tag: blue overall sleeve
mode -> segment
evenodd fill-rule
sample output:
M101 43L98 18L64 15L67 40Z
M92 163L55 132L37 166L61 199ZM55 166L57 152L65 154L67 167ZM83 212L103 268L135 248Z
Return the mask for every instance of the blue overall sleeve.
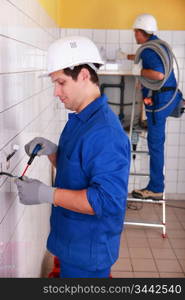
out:
M126 205L128 181L128 177L130 165L130 143L127 136L120 130L107 126L94 132L88 137L83 148L83 155L85 158L85 163L84 170L89 178L89 186L87 190L87 197L90 204L98 217L112 215L116 215L123 214Z

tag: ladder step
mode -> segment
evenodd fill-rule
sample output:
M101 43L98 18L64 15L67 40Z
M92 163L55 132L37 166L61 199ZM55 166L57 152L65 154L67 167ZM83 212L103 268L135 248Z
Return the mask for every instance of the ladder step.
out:
M139 202L154 203L163 203L166 201L163 199L159 200L147 199L143 199L137 198L129 197L128 196L127 201L135 202Z
M134 151L131 151L132 153L137 154L149 154L149 152L148 151L140 150L136 151L138 150Z
M141 176L149 176L151 174L147 173L135 173L131 172L130 175Z

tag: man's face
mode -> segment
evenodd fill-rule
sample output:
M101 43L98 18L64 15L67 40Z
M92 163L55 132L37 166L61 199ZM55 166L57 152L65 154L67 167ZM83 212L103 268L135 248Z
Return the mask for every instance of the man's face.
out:
M51 73L51 79L54 84L54 96L59 98L62 103L64 103L65 108L70 110L73 111L79 112L82 108L83 103L82 101L82 97L81 97L83 90L83 81L79 73L77 80L73 80L71 76L68 76L64 74L63 70L61 70Z
M137 29L134 30L135 37L137 44L142 44L146 42L147 40L146 36L145 36L141 30Z

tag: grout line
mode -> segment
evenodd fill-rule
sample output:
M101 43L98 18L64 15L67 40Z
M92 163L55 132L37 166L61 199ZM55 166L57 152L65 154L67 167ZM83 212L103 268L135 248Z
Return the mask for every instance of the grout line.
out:
M0 114L6 112L11 109L14 108L14 107L19 105L36 96L44 92L52 87L53 86L51 86L46 88L42 90L38 91L40 92L35 92L37 93L30 95L32 96L27 97L20 101L19 101L16 103L8 107L1 111L0 110Z
M53 35L49 32L48 32L44 26L43 28L41 24L40 24L32 18L29 14L25 13L25 11L20 8L13 3L12 2L11 0L7 0L9 3L22 13L23 13L23 15L28 17L32 22L36 24L44 31L48 34L55 39L57 38L57 37ZM57 23L55 28L54 26L54 28L60 29L60 27L58 27ZM51 17L50 19L53 21L53 20Z

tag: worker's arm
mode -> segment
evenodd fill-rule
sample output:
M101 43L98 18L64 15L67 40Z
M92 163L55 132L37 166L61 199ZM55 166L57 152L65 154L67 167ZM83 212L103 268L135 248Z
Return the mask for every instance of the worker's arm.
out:
M135 59L135 54L128 54L127 57L128 60L130 60L134 61Z
M94 211L90 205L87 198L86 193L86 189L80 190L72 190L62 189L56 188L54 194L54 205L63 207L64 208L77 212L87 214L93 215L95 214Z
M47 185L40 181L36 179L29 178L24 176L23 180L17 179L15 180L18 190L20 201L22 204L29 205L39 204L44 203L48 203L68 209L72 211L81 213L85 214L94 215L95 213L93 209L89 203L87 197L87 189L79 190L72 190L56 188Z
M150 69L141 69L141 76L145 77L149 79L156 80L163 80L164 78L164 74L160 72Z

